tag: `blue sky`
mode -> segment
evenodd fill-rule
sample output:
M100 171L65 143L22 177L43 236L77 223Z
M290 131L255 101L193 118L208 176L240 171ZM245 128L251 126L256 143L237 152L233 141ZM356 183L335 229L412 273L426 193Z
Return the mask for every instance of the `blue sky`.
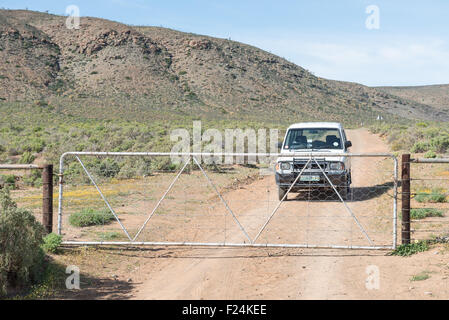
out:
M65 14L65 8L69 5L77 5L80 9L81 16L101 17L129 24L162 26L183 31L231 39L253 45L281 56L307 69L316 75L331 79L357 82L368 85L417 85L449 83L449 0L418 1L414 0L331 0L303 1L203 0L158 1L154 0L57 0L0 0L0 7L44 11L56 14ZM375 4L379 9L379 29L368 29L365 24L367 18L366 7Z

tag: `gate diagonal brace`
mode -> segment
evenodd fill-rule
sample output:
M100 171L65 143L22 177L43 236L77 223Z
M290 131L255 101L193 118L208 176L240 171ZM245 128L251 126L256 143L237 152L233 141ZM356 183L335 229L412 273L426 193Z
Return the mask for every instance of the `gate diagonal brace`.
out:
M341 201L356 223L370 244L370 245L374 245L373 241L372 241L363 227L360 223L357 218L349 207L339 193L336 188L320 165L316 160L314 157L313 160L316 163L320 170L323 174Z
M217 194L229 213L231 214L235 222L248 240L251 245L253 242L244 228L241 224L220 193L209 177L203 169L200 164L197 160L195 156L192 157L195 163L197 164L201 171Z
M88 176L90 180L97 190L111 212L119 224L126 235L131 242L132 240L127 230L121 222L120 220L111 206L107 199L102 192L89 172L81 160L78 156L75 156Z
M311 161L311 158L309 158L309 159L300 172L287 191L284 196L279 202L265 223L259 231L255 238L254 237L253 243L255 243L268 224L271 220L279 208L282 203L286 198L291 190L298 180L303 173L305 169Z
M180 176L183 172L190 161L190 156L176 176L167 189L154 208L148 217L132 240L133 242L137 239L140 234L144 229L149 221L153 216L160 205L172 188Z

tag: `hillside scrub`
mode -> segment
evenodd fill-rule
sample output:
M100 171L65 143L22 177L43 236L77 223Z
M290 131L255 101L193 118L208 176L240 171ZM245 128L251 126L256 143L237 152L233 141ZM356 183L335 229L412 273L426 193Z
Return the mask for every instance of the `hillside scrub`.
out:
M185 128L192 138L192 126L194 121L199 119L195 117L180 117L171 114L169 120L161 113L155 113L152 121L146 122L142 121L126 120L126 113L121 117L110 119L102 119L100 115L95 114L96 108L92 109L91 114L92 118L74 116L55 110L49 115L46 109L23 103L0 103L0 118L5 119L0 124L0 162L5 163L31 162L35 159L43 159L48 163L53 163L55 172L59 171L59 158L64 152L71 151L151 152L169 152L177 141L170 141L171 130ZM156 171L179 169L166 157L81 157L82 161L97 181L112 178L127 179L151 174ZM291 123L279 123L260 121L209 119L202 121L202 131L209 129L217 129L224 134L225 129L250 128L255 130L266 129L269 137L269 129L275 128L284 129ZM72 157L66 157L64 180L70 184L85 184L90 182L80 164ZM17 185L38 186L42 183L37 171L23 177L18 177ZM12 184L11 178L0 179L0 185L5 183ZM281 129L278 135L281 139L284 133ZM267 139L267 150L269 150L269 139Z
M39 280L44 263L44 253L41 246L45 232L43 226L38 222L30 211L18 208L16 203L12 200L9 193L9 189L5 188L0 191L0 295L7 294L9 289L14 289L27 287Z
M293 116L302 121L315 120L328 120L349 123L367 123L380 115L393 122L402 117L412 119L420 118L436 120L449 119L449 111L399 97L379 89L348 82L330 80L315 76L312 72L283 58L245 43L157 27L131 26L112 21L91 17L83 29L81 38L77 33L67 33L64 28L53 28L65 23L66 17L29 11L25 14L12 10L0 10L0 19L5 30L16 30L16 36L8 37L8 44L0 54L4 63L0 76L7 80L0 88L0 100L8 102L29 101L37 109L43 109L47 112L61 112L74 117L107 118L113 117L148 122L152 122L156 114L165 113L168 120L174 116L198 115L215 118L231 117L235 120L267 120L280 122ZM27 73L23 69L23 61L27 61ZM36 144L37 149L43 145Z
M427 157L432 158L436 157L436 154L443 154L449 152L449 126L444 123L437 123L419 122L410 125L398 124L382 123L373 125L369 128L373 133L377 133L383 136L385 136L393 151L397 151L401 150L413 153L427 153Z
M9 174L5 175L0 175L0 188L4 188L7 187L11 189L15 189L16 187L16 176L12 174Z

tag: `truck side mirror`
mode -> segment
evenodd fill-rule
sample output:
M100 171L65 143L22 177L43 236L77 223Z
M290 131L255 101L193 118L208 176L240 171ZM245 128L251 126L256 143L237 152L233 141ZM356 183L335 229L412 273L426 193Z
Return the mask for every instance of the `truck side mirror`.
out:
M346 141L345 144L345 148L353 147L352 146L352 142L350 141Z
M283 143L282 142L278 142L277 144L277 148L280 149L282 148Z

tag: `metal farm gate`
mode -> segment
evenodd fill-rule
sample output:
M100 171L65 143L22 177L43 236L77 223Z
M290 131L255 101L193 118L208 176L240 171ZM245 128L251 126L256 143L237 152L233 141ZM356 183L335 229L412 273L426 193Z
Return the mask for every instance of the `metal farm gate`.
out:
M343 195L340 187L331 181L322 161L324 153L293 153L288 156L299 157L305 162L302 168L295 171L295 179L282 199L278 200L278 191L274 176L274 161L280 154L224 153L98 152L66 152L60 158L58 216L58 231L67 245L143 245L168 246L262 247L373 249L395 249L397 241L397 210L398 166L396 157L390 154L332 154L332 157L350 157L352 164L352 185L349 194ZM314 167L322 178L322 185L293 192L292 188L304 175L304 169ZM217 159L240 159L240 164L217 164ZM95 219L83 221L84 217L93 215Z

